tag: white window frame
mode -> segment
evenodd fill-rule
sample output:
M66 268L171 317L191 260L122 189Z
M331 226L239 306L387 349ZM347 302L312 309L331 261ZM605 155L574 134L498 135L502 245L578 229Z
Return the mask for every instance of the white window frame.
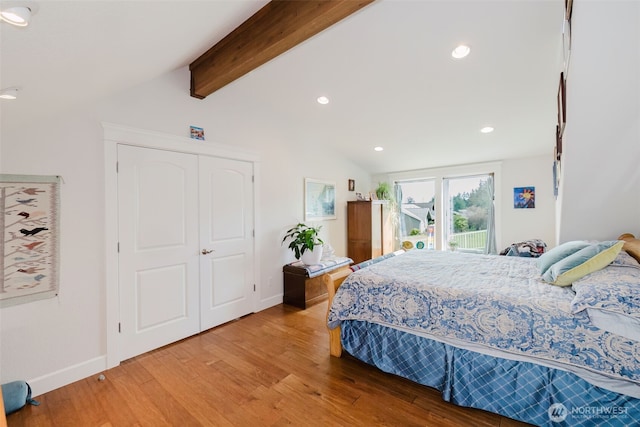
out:
M493 173L494 177L494 191L495 221L496 241L501 243L501 221L503 201L501 183L502 182L501 171L502 162L489 162L483 163L416 170L400 172L395 172L388 174L374 176L371 182L379 182L386 181L392 183L399 181L405 181L427 179L434 179L436 187L436 198L435 202L436 210L436 235L440 237L436 240L436 250L443 250L447 249L444 239L444 231L445 221L439 221L438 218L445 218L445 213L443 181L444 178L452 178L476 175L484 175Z

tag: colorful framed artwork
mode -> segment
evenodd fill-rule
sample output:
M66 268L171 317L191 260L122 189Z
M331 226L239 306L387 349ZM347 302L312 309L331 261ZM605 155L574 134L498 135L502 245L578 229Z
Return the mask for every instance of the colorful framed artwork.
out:
M519 209L528 209L535 208L535 187L514 187L514 208Z
M305 186L305 207L305 221L321 220L336 219L335 200L336 202L336 191L335 182L324 181L315 179L305 178L304 184Z

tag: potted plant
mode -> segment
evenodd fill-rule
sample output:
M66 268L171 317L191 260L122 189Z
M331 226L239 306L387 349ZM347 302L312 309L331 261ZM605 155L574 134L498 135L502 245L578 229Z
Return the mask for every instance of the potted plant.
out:
M296 259L300 259L305 265L313 265L318 264L322 256L323 245L323 241L319 236L321 226L315 227L308 226L303 223L299 223L295 226L287 231L282 241L283 245L288 239L290 242L288 248L294 252Z
M378 186L375 191L376 195L379 200L392 200L392 190L390 184L387 182L380 182Z

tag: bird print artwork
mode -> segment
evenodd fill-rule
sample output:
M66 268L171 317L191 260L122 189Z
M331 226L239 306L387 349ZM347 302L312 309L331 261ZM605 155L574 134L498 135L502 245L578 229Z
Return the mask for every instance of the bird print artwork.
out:
M22 192L23 193L30 195L36 195L45 191L35 188L25 188L27 189L23 189Z
M44 243L45 242L39 241L35 242L33 242L28 244L24 244L23 246L30 250L33 250L35 247L40 245Z
M31 230L24 229L24 228L19 230L20 232L26 236L30 236L35 235L43 231L49 230L48 228L42 227L37 227Z
M28 204L33 202L37 199L31 198L29 199L23 199L25 200L16 199L17 202L21 204Z
M4 266L0 280L0 307L22 303L29 300L53 297L58 294L59 285L58 280L59 259L58 246L59 224L59 207L60 203L59 190L60 177L52 176L4 175L0 174L0 204L4 220L1 225L3 240L0 250L0 256Z
M33 274L44 269L35 267L30 267L25 269L22 268L17 270L19 272L27 274Z

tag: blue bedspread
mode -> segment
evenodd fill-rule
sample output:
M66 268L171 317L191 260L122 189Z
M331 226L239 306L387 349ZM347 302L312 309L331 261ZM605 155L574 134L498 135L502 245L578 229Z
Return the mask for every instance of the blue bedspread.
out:
M535 259L414 250L355 272L348 277L338 291L331 307L328 320L331 328L338 326L342 320L361 320L395 327L408 328L431 337L442 337L480 344L485 347L541 361L547 360L600 373L615 379L629 380L640 385L640 343L602 330L593 326L586 312L571 314L571 303L575 295L571 288L556 287L541 281Z

